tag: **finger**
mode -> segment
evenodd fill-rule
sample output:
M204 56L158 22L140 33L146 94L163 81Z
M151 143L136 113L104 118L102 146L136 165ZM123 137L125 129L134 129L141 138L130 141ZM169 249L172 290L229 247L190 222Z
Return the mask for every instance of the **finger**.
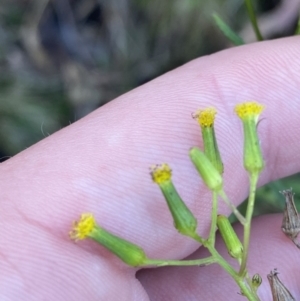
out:
M68 246L80 251L73 252L72 270L80 270L82 252L94 252L83 243L74 246L67 237L72 220L83 212L94 212L99 223L110 231L142 246L150 257L178 258L189 254L197 248L196 244L178 234L173 227L170 215L158 188L152 183L148 174L148 166L154 163L168 162L174 170L174 182L183 198L198 218L200 234L207 232L210 218L210 195L204 187L188 158L188 150L193 144L201 145L199 129L189 115L197 108L212 105L218 108L217 134L224 161L226 190L236 205L244 198L248 190L247 176L242 167L242 137L241 124L232 113L235 103L248 99L258 99L267 106L264 116L265 121L260 123L259 130L267 166L261 180L261 184L280 176L284 176L299 170L299 132L297 110L299 103L299 81L296 75L299 70L299 61L297 54L300 39L294 38L236 48L194 61L157 79L142 87L128 93L67 128L53 135L1 165L0 181L2 196L0 204L3 217L0 221L2 228L7 229L0 238L3 256L10 262L13 253L29 255L20 246L29 246L28 253L39 250L45 261L49 259L39 246L39 236L20 236L17 244L9 237L18 230L20 221L23 228L31 232L33 224L54 236L63 251ZM118 260L102 248L95 251L102 258L108 258L112 264L121 264ZM47 268L30 271L40 279L44 279L48 274ZM100 280L107 271L102 268L98 275L94 270L95 278ZM87 271L80 276L84 283L90 281ZM16 263L19 268L25 264L22 259ZM64 259L61 264L69 266L70 262ZM6 241L10 241L11 247L7 248ZM229 213L223 206L220 211ZM288 98L290 106L285 106ZM24 275L29 268L24 267Z
M214 264L206 267L171 267L140 271L137 275L149 295L150 300L160 301L170 300L174 301L179 300L225 300L223 299L235 301L244 300L246 298L240 295L240 289L231 277L218 265ZM258 290L259 297L263 300L272 300L271 291L267 276L274 267L278 269L280 279L292 294L296 300L300 294L299 284L300 270L298 266L300 259L300 251L280 230L282 215L274 215L264 216L254 219L252 230L251 244L249 252L248 270L251 277L256 273L259 273L263 281ZM224 257L238 270L238 264L228 255L224 244L218 235L217 244L217 248ZM187 259L205 258L208 255L205 249L201 248ZM242 237L242 229L240 225L236 226L239 236Z

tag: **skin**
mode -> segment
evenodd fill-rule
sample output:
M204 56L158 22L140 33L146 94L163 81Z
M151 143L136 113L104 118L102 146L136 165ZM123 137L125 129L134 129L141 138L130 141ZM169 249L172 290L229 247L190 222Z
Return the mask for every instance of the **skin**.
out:
M138 269L129 268L104 248L91 241L86 240L75 243L68 238L72 222L84 212L93 212L99 224L108 230L143 247L149 257L175 259L208 255L193 241L178 234L173 227L169 211L158 187L150 180L149 165L168 162L173 170L173 180L179 192L198 219L198 232L204 236L209 232L211 196L201 181L188 157L188 151L191 146L202 146L199 126L190 116L198 108L213 106L217 108L216 132L225 167L225 190L237 206L248 194L248 177L242 166L243 139L241 122L233 112L235 104L248 100L256 100L266 105L258 128L266 167L259 180L259 185L298 172L300 168L300 78L299 37L253 44L227 50L195 60L150 82L122 96L77 122L54 134L3 163L0 174L0 223L1 227L0 244L1 267L0 272L0 290L1 300L120 300L124 301L169 300L245 300L238 292L238 288L219 266L148 269L136 273ZM274 268L279 268L280 277L295 297L299 298L300 252L280 230L282 215L271 215L254 219L249 261L250 274L259 273L263 278L260 294L262 300L272 300L266 275ZM220 202L220 213L229 215L229 209ZM216 242L221 253L228 256L219 238Z

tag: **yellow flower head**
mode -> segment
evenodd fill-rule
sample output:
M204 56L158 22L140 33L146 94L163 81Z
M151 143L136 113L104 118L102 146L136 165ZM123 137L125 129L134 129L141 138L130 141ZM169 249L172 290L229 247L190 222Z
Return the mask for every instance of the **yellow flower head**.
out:
M202 110L198 110L192 115L194 119L196 119L201 127L212 127L215 119L215 116L217 113L216 109L212 107Z
M86 213L82 214L79 221L75 221L73 224L73 228L71 232L69 234L71 239L76 240L74 241L81 240L82 240L89 236L89 235L94 229L96 225L96 222L94 216L90 213Z
M152 166L151 167L151 174L152 178L155 183L160 184L170 180L172 175L172 172L168 164L164 163L163 164L159 164Z
M257 132L257 124L260 113L264 110L264 106L254 101L251 101L236 105L235 110L238 116L241 120L243 124L244 134L244 166L247 171L252 175L259 175L264 167L264 162L260 145Z
M249 117L252 118L254 117L257 121L259 114L263 111L264 107L264 106L254 101L249 101L235 106L235 111L239 118L243 120L249 118Z

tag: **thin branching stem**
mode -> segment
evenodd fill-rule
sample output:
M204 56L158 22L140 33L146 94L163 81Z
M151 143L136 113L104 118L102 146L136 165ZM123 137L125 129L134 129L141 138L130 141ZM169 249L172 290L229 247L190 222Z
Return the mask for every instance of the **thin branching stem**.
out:
M216 263L216 259L212 256L209 257L200 259L192 260L161 260L149 259L145 265L148 266L155 266L159 267L166 266L204 266Z
M215 244L215 240L217 225L217 218L218 200L218 193L214 191L213 193L212 200L212 207L211 222L211 226L209 235L208 239L208 243L210 243L213 247Z
M246 222L244 226L244 234L243 253L242 262L240 268L239 275L244 275L246 270L246 266L248 257L250 238L251 230L251 223L253 212L255 200L256 187L258 179L259 174L257 173L251 173L250 176L250 193L249 195L247 208L246 215Z
M244 217L238 210L235 206L230 200L227 195L224 191L225 190L222 190L218 192L219 194L227 205L230 207L234 214L242 225L244 225L246 221L246 219Z
M242 294L250 301L260 301L256 293L252 291L251 286L250 288L243 276L239 275L239 273L223 258L215 248L215 246L211 245L207 239L203 244L209 251L216 262L218 264L232 277L240 288ZM202 238L196 234L193 238L197 241L199 242L203 242Z
M299 16L297 26L295 31L295 35L300 35L300 18Z

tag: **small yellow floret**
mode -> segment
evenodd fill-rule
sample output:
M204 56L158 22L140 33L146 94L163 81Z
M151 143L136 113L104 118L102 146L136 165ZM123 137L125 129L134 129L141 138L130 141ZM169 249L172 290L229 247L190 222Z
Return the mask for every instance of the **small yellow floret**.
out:
M76 240L82 240L86 238L92 231L95 227L96 226L96 222L94 216L90 213L86 213L82 214L79 221L75 221L73 224L73 228L71 232L69 234L71 239Z
M151 167L151 174L152 178L155 183L160 184L170 180L172 175L172 172L168 164L164 163L162 164L158 164Z
M253 116L257 116L263 111L264 107L264 106L254 101L250 101L252 102L246 102L235 106L235 111L238 116L242 119Z
M198 110L192 115L194 119L196 119L201 127L210 127L213 125L215 118L215 116L217 113L216 109L212 107L202 110Z

